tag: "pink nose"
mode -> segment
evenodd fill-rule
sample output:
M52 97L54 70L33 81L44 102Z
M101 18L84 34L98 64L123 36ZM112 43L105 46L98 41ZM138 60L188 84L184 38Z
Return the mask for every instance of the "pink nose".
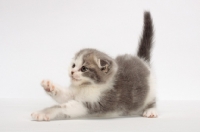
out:
M74 73L72 70L71 74L73 75Z

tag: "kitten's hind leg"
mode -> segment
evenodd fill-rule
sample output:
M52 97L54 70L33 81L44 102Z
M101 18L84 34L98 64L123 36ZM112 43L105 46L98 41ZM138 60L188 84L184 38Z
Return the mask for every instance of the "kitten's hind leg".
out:
M148 104L143 113L144 118L145 117L150 118L157 118L158 116L157 110L155 104L155 102L152 102L154 103L150 103L149 106Z

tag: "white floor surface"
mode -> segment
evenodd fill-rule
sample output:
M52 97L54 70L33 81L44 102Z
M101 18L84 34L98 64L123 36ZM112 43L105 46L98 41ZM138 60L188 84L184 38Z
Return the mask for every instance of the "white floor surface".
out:
M84 132L200 132L200 101L161 101L158 103L159 113L159 117L154 119L139 117L113 118L115 119L87 119L65 120L59 120L55 121L43 122L32 121L30 115L34 111L36 111L54 104L54 102L50 100L46 100L22 99L0 99L0 132L32 132L30 131L39 132Z

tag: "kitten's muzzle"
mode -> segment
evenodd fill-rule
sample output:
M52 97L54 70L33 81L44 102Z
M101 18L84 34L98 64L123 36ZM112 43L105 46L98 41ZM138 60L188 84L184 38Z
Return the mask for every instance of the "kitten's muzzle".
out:
M72 74L71 79L75 81L80 81L80 79L76 79L75 76L74 78Z
M72 80L77 81L81 81L78 79L76 79L72 77Z

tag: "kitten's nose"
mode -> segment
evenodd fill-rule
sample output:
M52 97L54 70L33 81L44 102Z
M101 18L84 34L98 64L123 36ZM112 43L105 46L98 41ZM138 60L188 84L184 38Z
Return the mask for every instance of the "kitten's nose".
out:
M73 75L74 73L72 70L71 74Z

